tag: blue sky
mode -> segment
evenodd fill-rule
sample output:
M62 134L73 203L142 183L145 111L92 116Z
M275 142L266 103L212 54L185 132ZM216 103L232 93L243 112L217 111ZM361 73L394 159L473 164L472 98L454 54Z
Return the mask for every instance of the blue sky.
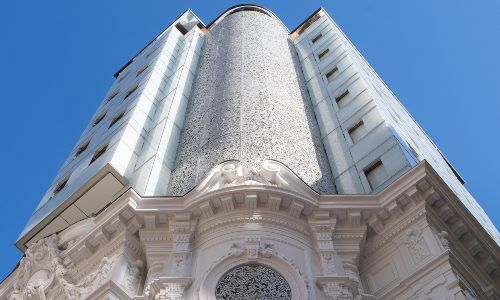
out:
M187 8L191 8L206 24L228 7L239 3L234 1L88 1L9 1L3 4L0 13L1 40L0 45L1 65L0 80L2 112L0 122L2 169L0 180L2 192L2 207L6 212L0 220L0 280L11 271L22 254L12 245L113 81L113 74L146 44ZM497 89L500 84L500 1L431 0L417 1L380 0L376 1L309 1L258 1L254 2L273 10L289 28L294 28L321 5L326 9L466 180L466 185L497 226L500 221L497 181L500 168L499 160L500 102Z

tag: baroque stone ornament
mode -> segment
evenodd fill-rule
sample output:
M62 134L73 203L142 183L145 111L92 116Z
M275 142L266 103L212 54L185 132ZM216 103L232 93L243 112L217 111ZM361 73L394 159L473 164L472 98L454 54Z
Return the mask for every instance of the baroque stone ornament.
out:
M207 175L205 180L199 186L208 191L220 189L233 186L248 185L256 185L279 186L285 184L284 179L280 177L280 173L281 169L278 163L267 161L262 162L260 167L247 168L238 161L228 161L217 166Z
M80 283L76 284L73 279L69 274L71 268L63 263L64 256L58 246L58 235L52 235L52 236L39 240L26 251L26 256L22 259L20 267L14 286L14 290L10 299L46 299L46 290L57 281L61 287L66 299L79 299L83 298L104 283L113 265L114 259L112 258L104 257L95 271L85 277Z
M447 250L449 249L449 236L447 232L446 231L442 231L438 233L438 235L439 239L444 249Z
M191 279L187 278L160 277L159 277L153 280L150 287L150 293L147 295L147 299L162 300L179 300L183 299L184 292L187 287L191 284Z
M416 228L406 230L406 241L405 243L413 257L418 261L422 260L430 254L428 249L423 238L423 234L422 231Z
M290 287L284 278L277 272L264 266L258 265L245 265L232 269L226 273L217 284L215 294L217 300L237 300L270 299L284 300L291 299L291 291Z
M144 265L143 261L139 259L129 263L127 267L126 288L133 293L137 293L137 287L139 286L142 276L141 276L143 269Z
M322 286L324 294L327 296L327 299L336 300L349 300L354 299L352 294L349 288L342 284L337 282L328 282Z
M241 246L240 244L236 243L232 244L229 250L229 256L239 257L246 253L248 259L256 259L260 256L262 257L269 258L276 254L273 244L265 242L261 242L260 237L248 237L245 243L245 246Z

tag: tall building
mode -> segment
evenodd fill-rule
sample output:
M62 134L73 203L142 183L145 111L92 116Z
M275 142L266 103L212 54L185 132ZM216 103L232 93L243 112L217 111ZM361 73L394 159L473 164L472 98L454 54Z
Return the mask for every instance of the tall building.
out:
M272 11L251 4L230 8L206 26L190 9L184 13L115 74L116 80L15 244L25 254L18 266L0 285L0 299L500 299L500 237L496 228L463 185L463 180L327 13L320 8L291 32Z

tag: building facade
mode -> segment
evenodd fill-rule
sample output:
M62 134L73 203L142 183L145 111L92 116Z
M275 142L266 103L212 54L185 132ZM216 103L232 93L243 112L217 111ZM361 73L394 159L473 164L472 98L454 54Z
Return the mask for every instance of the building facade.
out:
M185 12L114 75L116 80L15 244L25 255L16 268L0 285L0 299L500 299L500 239L498 231L463 185L462 179L327 13L320 8L291 32L272 11L253 5L240 5L227 10L207 26L190 10Z

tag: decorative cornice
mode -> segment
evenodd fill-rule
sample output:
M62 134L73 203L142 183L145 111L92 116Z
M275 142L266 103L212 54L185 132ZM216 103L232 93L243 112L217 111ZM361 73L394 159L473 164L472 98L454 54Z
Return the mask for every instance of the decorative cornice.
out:
M426 211L424 206L419 207L414 209L416 209L414 213L403 219L395 226L390 228L389 230L383 233L381 237L377 238L374 243L367 243L366 246L368 252L377 250L382 247L390 241L396 236L409 227L418 220L425 215Z
M230 215L220 216L216 218L202 222L198 225L197 234L200 235L208 233L213 230L229 226L244 224L261 224L265 223L270 224L274 224L287 227L305 235L309 235L309 231L304 221L299 221L288 216L264 211L256 211L246 212L242 211Z

